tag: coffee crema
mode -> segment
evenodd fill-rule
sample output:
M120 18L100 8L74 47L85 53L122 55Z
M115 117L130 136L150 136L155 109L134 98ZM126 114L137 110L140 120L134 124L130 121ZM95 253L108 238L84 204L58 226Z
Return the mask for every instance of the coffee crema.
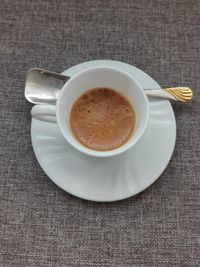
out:
M127 142L132 135L135 127L136 122L136 118L134 109L127 99L116 91L112 89L106 88L95 88L89 90L80 96L75 102L72 107L70 115L70 125L73 133L77 140L84 146L93 150L100 151L107 151L115 149L121 146Z

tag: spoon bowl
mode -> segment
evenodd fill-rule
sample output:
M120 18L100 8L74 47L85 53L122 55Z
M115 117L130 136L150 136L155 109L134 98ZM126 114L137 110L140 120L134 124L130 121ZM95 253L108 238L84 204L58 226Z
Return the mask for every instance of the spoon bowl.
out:
M70 78L70 77L59 74L54 72L48 71L38 68L32 68L34 69L30 69L27 73L25 87L25 98L30 102L34 104L55 104L57 100L60 91L64 85Z

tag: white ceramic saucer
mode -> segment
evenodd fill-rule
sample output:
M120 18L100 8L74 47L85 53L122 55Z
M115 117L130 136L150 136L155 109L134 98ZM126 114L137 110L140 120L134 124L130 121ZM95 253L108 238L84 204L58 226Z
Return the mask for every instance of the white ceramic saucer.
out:
M78 197L89 200L106 202L120 200L130 197L142 191L152 184L161 174L166 167L173 153L176 137L176 126L174 114L171 105L168 100L150 99L150 120L148 128L142 138L134 147L124 154L111 158L104 159L87 156L77 151L66 142L62 136L56 124L44 122L32 119L31 135L33 148L37 159L41 167L50 179L61 188L67 192ZM160 88L158 84L150 77L142 71L130 65L116 61L104 60L96 60L76 65L62 73L71 76L84 69L94 66L112 66L125 71L130 74L145 88Z

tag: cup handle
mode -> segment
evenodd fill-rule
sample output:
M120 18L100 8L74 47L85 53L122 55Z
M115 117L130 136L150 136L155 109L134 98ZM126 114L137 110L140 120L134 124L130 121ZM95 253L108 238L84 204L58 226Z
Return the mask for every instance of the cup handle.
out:
M41 104L39 105L34 105L31 111L31 113L32 117L38 120L42 121L55 123L57 122L56 117L56 106L54 105L45 105Z

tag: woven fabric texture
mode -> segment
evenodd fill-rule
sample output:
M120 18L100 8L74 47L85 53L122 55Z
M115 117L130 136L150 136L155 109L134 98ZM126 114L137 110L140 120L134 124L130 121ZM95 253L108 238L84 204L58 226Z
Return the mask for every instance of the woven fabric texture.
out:
M153 1L137 0L74 0L41 1L23 0L1 0L0 7L0 267L73 267L77 266L120 267L160 267L196 267L200 266L200 77L200 1L194 0L157 0ZM57 187L44 173L37 162L32 149L30 135L31 118L30 113L31 105L24 99L24 84L26 71L33 66L60 72L72 65L94 59L111 59L126 62L140 68L149 74L162 86L188 85L194 89L194 99L192 103L184 104L173 104L177 122L177 141L173 156L167 168L158 180L148 189L136 196L126 200L112 203L95 203L82 200L72 196Z

